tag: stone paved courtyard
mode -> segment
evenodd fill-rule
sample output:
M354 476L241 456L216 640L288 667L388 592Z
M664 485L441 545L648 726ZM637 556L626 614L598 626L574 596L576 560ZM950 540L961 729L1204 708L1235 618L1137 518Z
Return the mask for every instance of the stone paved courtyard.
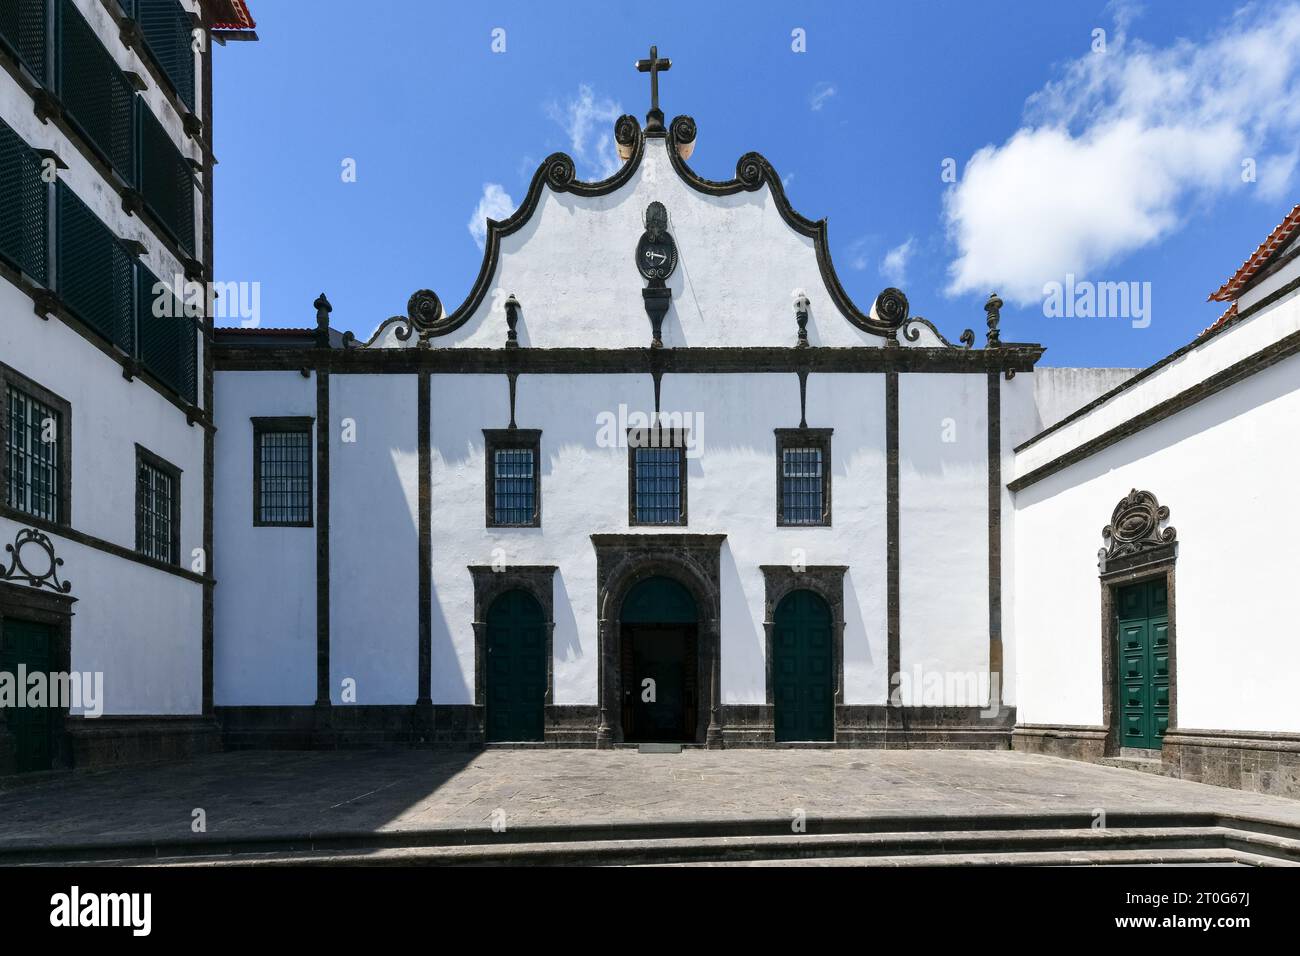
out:
M504 809L510 826L788 817L799 807L811 817L1015 813L1151 811L1216 811L1300 825L1300 801L1241 792L1131 771L1015 752L838 750L689 751L679 754L640 754L634 751L493 750L460 754L421 752L244 752L213 755L181 763L74 776L0 789L0 849L109 840L190 838L193 809L205 810L209 837L490 826L493 810Z

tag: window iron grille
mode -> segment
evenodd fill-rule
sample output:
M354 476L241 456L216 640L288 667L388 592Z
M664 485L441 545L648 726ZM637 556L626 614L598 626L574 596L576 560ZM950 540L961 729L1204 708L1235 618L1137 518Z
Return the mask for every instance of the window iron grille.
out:
M62 518L62 467L63 417L61 413L18 388L8 384L6 388L7 425L6 430L6 503L12 508L51 522L60 522Z
M178 475L169 467L140 452L137 463L137 496L136 550L140 553L155 560L171 564L178 562L179 500Z
M281 423L265 420L255 424L255 523L260 525L307 526L312 523L312 432L309 424L301 424L294 420Z

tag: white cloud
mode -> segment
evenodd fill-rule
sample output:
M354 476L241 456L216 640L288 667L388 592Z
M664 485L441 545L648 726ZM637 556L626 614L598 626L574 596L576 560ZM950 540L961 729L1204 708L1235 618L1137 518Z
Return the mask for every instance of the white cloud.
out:
M620 103L611 99L597 96L589 85L581 84L575 97L563 104L553 102L547 105L547 114L564 128L569 140L571 153L577 165L580 178L607 178L623 165L618 158L613 137L613 122L624 112Z
M988 145L973 154L945 199L945 227L958 252L950 268L949 295L996 290L1009 299L1025 305L1041 299L1043 283L1071 274L1086 275L1171 233L1202 204L1223 195L1250 190L1260 199L1279 198L1292 186L1296 165L1293 143L1300 133L1300 4L1268 9L1245 7L1200 45L1184 39L1158 49L1126 36L1132 10L1120 6L1106 53L1083 55L1026 102L1025 124L1001 145ZM1257 160L1259 184L1242 182L1242 160Z
M480 249L485 249L487 230L486 220L489 218L500 221L512 214L516 207L514 202L502 185L495 183L484 183L482 196L470 218L468 225L469 232Z
M875 236L869 235L864 235L852 241L847 248L847 261L850 268L856 271L865 270L869 262L869 255L877 240Z
M915 242L913 237L909 237L905 242L889 250L881 261L879 269L882 276L894 286L899 287L904 286L907 266L913 253Z
M810 107L812 111L820 111L828 100L836 95L837 91L836 87L830 83L822 82L817 85L814 90L809 99Z

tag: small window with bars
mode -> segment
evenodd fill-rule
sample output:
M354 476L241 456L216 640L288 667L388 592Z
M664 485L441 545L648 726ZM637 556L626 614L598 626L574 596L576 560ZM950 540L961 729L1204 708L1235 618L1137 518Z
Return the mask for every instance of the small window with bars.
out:
M683 429L650 428L628 430L629 460L629 525L687 525L687 479L686 434Z
M485 429L486 491L486 522L488 527L541 527L540 461L540 430L516 429Z
M2 463L5 504L10 508L49 522L64 524L68 522L70 487L70 408L66 402L4 366L0 366L0 394L4 397L3 420L4 451Z
M136 519L136 551L146 557L168 564L179 564L180 514L180 471L162 459L137 444Z
M832 429L776 429L777 447L777 524L781 526L826 526L831 524L831 507L830 458Z
M254 526L277 526L310 527L313 523L313 420L308 417L285 417L281 418L254 418Z

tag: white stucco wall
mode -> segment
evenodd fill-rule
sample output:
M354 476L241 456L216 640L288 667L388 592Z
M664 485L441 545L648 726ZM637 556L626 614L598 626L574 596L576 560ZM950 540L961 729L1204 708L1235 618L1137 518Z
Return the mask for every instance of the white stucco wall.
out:
M1097 575L1097 550L1103 546L1101 532L1117 502L1133 488L1151 491L1170 510L1179 545L1175 582L1177 725L1184 728L1277 731L1300 731L1300 711L1294 706L1294 675L1300 671L1300 647L1295 622L1300 619L1300 595L1295 587L1294 541L1300 530L1300 514L1284 505L1292 496L1297 459L1296 442L1288 440L1300 418L1300 357L1291 357L1016 494L1016 622L1019 650L1017 676L1021 723L1099 724L1102 718L1100 590Z
M1300 297L1294 293L1245 320L1233 325L1197 346L1188 350L1135 385L1116 394L1086 415L1065 425L1036 441L1016 456L1016 476L1024 475L1124 423L1150 408L1179 395L1187 389L1264 350L1283 338L1300 330Z
M339 704L345 678L354 681L357 704L409 704L416 700L418 668L418 473L417 380L415 375L336 375L330 377L330 529L331 699Z
M1033 421L1026 422L1027 430L1020 432L1013 444L1017 444L1046 428L1055 424L1130 378L1141 370L1136 368L1080 368L1039 366L1027 378L1033 383L1033 398L1037 413Z
M923 698L928 674L967 675L975 682L988 673L989 656L988 599L988 385L984 375L924 373L899 376L900 620L900 699L906 706L937 702ZM987 704L987 686L980 700L964 700L967 706Z
M253 526L253 416L316 416L315 378L294 372L219 372L215 378L216 439L214 485L214 574L218 582L214 590L214 696L216 705L312 704L316 695L316 528ZM313 478L318 478L313 451Z
M797 375L712 376L665 375L662 390L662 411L698 414L691 429L702 438L701 455L688 461L688 533L723 533L728 536L722 550L722 688L724 703L764 702L764 587L760 564L791 563L794 549L803 549L807 564L846 564L845 699L847 703L883 703L886 697L884 392L882 375L811 375L808 385L808 425L833 428L833 528L788 529L775 526L775 428L799 425ZM440 703L470 703L473 695L472 583L466 566L492 563L496 547L510 564L557 564L554 649L555 704L594 704L597 700L595 555L590 534L623 531L663 532L662 528L629 529L627 521L627 448L599 446L597 416L626 404L630 411L653 411L653 380L643 375L523 375L518 380L517 425L542 429L542 528L485 529L483 428L505 428L509 417L507 381L503 375L433 376L432 494L433 498L433 701Z

